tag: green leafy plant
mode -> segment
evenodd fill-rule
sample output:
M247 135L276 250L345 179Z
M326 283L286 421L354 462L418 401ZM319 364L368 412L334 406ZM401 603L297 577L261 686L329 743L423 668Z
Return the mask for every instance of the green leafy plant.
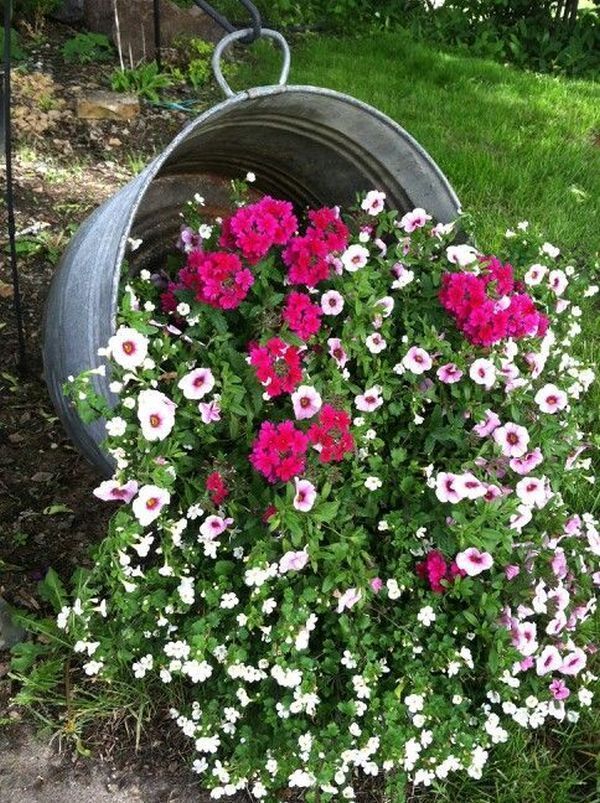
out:
M147 100L157 102L160 98L160 91L171 86L173 82L171 76L158 70L157 66L153 61L131 69L117 70L111 75L110 81L112 89L119 92L132 92Z
M80 33L65 42L62 48L62 53L64 60L68 63L76 62L82 64L109 60L113 54L113 48L107 36L103 34L87 32L89 33Z
M15 29L11 27L10 34L10 53L12 61L21 61L26 58L26 54L21 45L21 41L19 35ZM0 47L4 47L4 29L0 24Z

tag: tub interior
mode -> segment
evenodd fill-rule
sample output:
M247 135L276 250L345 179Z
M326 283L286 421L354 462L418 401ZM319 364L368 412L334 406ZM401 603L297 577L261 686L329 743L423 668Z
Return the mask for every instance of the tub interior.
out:
M422 205L438 219L446 222L456 217L459 202L438 167L410 136L389 119L353 99L312 88L291 87L266 90L255 95L226 103L188 126L160 158L158 168L139 201L129 235L144 242L130 261L133 270L160 268L177 239L182 222L181 212L197 192L205 199L206 220L231 213L230 184L231 178L243 178L250 170L257 176L253 189L257 195L267 194L293 202L298 213L308 206L354 204L357 194L376 188L385 191L392 206L403 212Z

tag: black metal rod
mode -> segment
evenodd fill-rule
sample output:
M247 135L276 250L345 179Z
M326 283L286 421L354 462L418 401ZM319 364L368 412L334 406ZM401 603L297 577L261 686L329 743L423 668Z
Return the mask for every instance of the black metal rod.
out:
M17 260L12 165L11 116L11 36L12 0L4 0L4 73L3 98L6 176L6 189L5 194L7 210L8 235L13 291L13 303L17 329L18 345L18 364L21 370L25 370L27 361L23 320L23 316Z
M155 57L156 64L159 72L163 71L162 70L161 47L161 17L160 0L154 0L154 35Z
M250 44L258 39L261 35L262 21L260 13L254 4L251 0L239 0L249 13L250 17L250 26L254 31L243 39L239 40L242 44ZM195 4L216 21L226 32L231 33L237 30L236 26L231 23L224 15L219 12L206 0L194 0Z

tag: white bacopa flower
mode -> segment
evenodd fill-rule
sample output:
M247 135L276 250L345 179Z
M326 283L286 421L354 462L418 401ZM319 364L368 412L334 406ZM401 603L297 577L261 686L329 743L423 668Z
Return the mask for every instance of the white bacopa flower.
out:
M424 704L424 699L423 695L417 694L412 694L404 697L404 703L407 707L410 713L415 714L423 710Z
M136 330L130 327L121 326L113 336L108 340L108 349L113 360L122 367L129 370L133 370L142 365L147 355L148 349L148 339L142 334Z
M170 500L170 494L167 490L154 485L145 485L140 488L137 495L132 504L132 510L139 523L143 526L147 526L155 520L160 514L164 506L169 504Z
M555 260L560 254L560 249L548 242L544 242L540 249L540 254L545 255Z
M382 487L382 482L380 478L374 476L370 476L365 480L364 485L369 491L373 491L377 490Z
M431 606L423 606L417 615L417 620L421 623L426 627L429 627L436 619L436 614Z
M182 377L177 384L178 388L181 389L185 398L192 400L199 400L212 391L215 385L215 379L211 370L207 368L197 368Z
M175 416L176 404L160 391L148 389L140 392L138 396L138 406L137 415L140 422L143 436L150 441L164 440L170 434L175 422Z
M190 577L182 577L177 590L180 598L184 604L191 605L195 602L194 578Z
M220 603L220 607L224 609L231 609L235 607L239 604L239 599L234 592L228 592L222 595Z
M122 417L116 416L112 418L107 420L105 426L107 432L110 437L119 437L125 434L126 429L127 425L126 421Z
M369 258L369 250L362 245L358 244L353 244L348 247L341 257L342 264L347 271L353 273L364 267L367 263Z
M83 664L83 669L85 673L89 676L93 676L98 675L104 666L104 662L100 660L93 660L87 662Z
M134 673L134 677L139 678L143 678L147 672L152 670L153 666L153 658L152 654L147 654L132 664L132 669Z

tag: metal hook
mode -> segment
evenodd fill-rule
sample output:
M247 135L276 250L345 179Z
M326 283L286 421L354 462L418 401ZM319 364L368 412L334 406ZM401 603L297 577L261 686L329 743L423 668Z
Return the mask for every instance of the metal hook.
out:
M217 83L227 97L233 97L237 94L231 88L223 75L220 62L222 54L232 44L237 41L243 41L248 34L252 33L252 29L243 29L238 31L234 31L225 36L217 45L213 53L212 62L212 66ZM279 79L277 83L280 86L284 86L287 82L290 70L291 56L289 46L282 34L274 30L263 28L260 33L261 38L262 36L273 39L279 44L283 52L283 63Z

